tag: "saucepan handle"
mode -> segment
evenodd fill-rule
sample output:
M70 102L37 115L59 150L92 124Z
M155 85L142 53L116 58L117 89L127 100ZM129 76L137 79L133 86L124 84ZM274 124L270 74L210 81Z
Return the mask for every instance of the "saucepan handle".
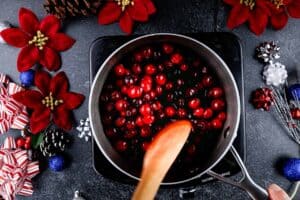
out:
M245 190L253 200L264 200L268 199L268 195L267 191L253 181L253 180L250 176L243 162L235 148L232 145L231 150L230 150L234 157L236 161L239 165L241 169L243 176L241 180L237 181L232 180L212 171L207 172L207 174L211 175L217 179L227 183L238 187Z

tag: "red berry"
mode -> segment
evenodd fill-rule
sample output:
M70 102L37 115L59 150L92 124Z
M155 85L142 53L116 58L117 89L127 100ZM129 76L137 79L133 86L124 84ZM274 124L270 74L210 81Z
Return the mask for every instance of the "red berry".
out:
M126 120L124 117L119 117L115 120L115 124L117 127L121 127L125 124Z
M163 44L163 52L166 54L171 54L172 53L174 49L172 45L168 44Z
M143 89L141 87L135 86L130 86L127 91L127 93L128 97L133 98L138 98L142 96Z
M145 70L146 74L151 75L155 74L157 70L155 66L153 64L149 64L145 66Z
M20 148L24 147L25 143L25 139L21 137L20 137L16 139L16 144L18 148Z
M132 67L132 72L137 75L138 75L142 72L142 68L141 68L140 64L136 64L136 62Z
M110 112L114 110L114 103L110 102L111 103L106 104L105 109L106 111Z
M165 108L165 114L169 117L173 117L175 115L176 111L174 107L170 106L169 106Z
M131 139L137 135L137 131L133 129L126 131L124 135L124 138L129 139Z
M171 90L173 87L173 83L171 82L167 82L165 86L166 90Z
M225 121L227 117L225 112L220 112L217 116L217 118L224 122Z
M187 112L184 110L186 109L180 108L177 110L177 114L179 118L185 118L187 116Z
M104 115L104 117L102 119L103 124L106 125L111 125L112 123L112 115Z
M162 74L157 74L159 75L156 75L155 79L157 84L159 85L163 85L167 82L167 78L166 75Z
M124 111L128 104L126 100L120 99L116 101L115 106L116 110L120 111Z
M177 86L180 87L184 85L184 80L182 79L177 79Z
M174 64L181 64L183 61L183 56L181 54L177 53L176 53L172 55L171 58L171 62Z
M164 65L163 64L158 64L157 66L159 72L160 70L160 72L164 70Z
M136 52L134 55L134 60L137 62L142 62L143 58L143 57L142 53Z
M144 116L147 115L151 115L151 105L149 104L143 104L139 109L140 114Z
M149 92L150 98L150 100L154 99L156 96L156 91L153 91L153 90Z
M123 94L127 94L128 90L128 87L124 85L124 86L121 87L121 93Z
M162 106L160 102L158 101L157 101L153 103L152 106L153 110L157 111L160 110L161 110Z
M144 123L141 116L138 116L136 119L135 124L136 122L136 125L140 127L144 125Z
M115 101L121 98L121 93L118 91L113 91L111 94L111 100Z
M126 141L120 140L116 142L115 147L117 150L117 151L122 152L126 151L128 147L128 145Z
M146 75L146 76L143 77L141 81L141 88L142 88L144 92L147 92L151 91L152 87L152 80L151 76Z
M211 106L212 110L217 111L223 110L225 106L225 102L223 100L219 99L216 99L211 102Z
M223 96L223 92L222 88L218 87L216 87L212 88L208 93L208 96L214 98L219 98Z
M196 118L201 118L202 117L204 113L204 109L202 108L196 108L193 112L193 116L198 117Z
M30 143L26 142L24 145L25 150L26 149L30 149L31 147L31 143L29 142Z
M188 103L189 108L194 109L198 108L200 105L200 99L196 98L192 98Z
M124 76L126 74L126 70L123 64L119 64L115 66L114 71L117 76Z
M157 86L155 90L157 95L159 96L160 95L163 93L163 88L161 86Z
M208 87L210 87L213 83L213 77L208 75L207 75L202 78L202 82L203 86Z
M180 67L181 70L183 71L187 71L188 69L188 65L186 64L182 64Z
M145 126L141 128L140 131L140 136L143 137L149 137L151 134L151 130L149 126Z
M197 90L194 88L188 88L185 93L186 93L187 98L188 97L192 97L196 94Z
M150 142L144 142L143 141L142 146L143 151L147 151L148 148L150 144L148 143Z
M118 79L116 82L116 87L117 85L120 89L123 85L124 84L122 79Z
M209 108L205 109L203 113L203 117L204 119L208 119L212 117L213 115L213 110Z
M120 116L122 117L126 117L126 111L124 110L122 111L120 111Z
M148 47L143 50L143 54L144 58L148 59L152 57L153 55L153 49L150 47Z
M105 133L107 137L112 138L117 136L117 130L114 128L109 128L105 130Z
M144 115L142 119L145 124L148 125L152 124L155 120L155 117L152 115L145 115L145 117Z
M220 119L216 118L217 119L213 119L211 122L212 128L215 129L221 129L223 125L222 121Z

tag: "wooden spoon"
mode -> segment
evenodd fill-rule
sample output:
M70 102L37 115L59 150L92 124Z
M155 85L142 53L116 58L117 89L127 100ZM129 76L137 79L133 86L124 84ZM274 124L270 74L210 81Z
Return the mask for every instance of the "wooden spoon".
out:
M172 123L166 126L165 128L161 130L150 144L144 157L143 164L141 179L132 197L132 200L150 200L154 199L156 193L159 188L160 184L174 161L180 152L184 145L188 137L192 127L192 125L189 121L185 120L181 120Z

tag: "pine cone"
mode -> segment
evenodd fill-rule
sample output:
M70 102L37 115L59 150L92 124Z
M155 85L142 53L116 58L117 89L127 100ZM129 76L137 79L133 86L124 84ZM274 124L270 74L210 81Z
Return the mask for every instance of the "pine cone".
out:
M51 129L47 131L46 131L42 141L40 145L40 150L45 157L49 157L57 154L64 151L66 146L69 142L69 139L67 138L67 134L60 130L56 129Z
M99 8L105 0L46 0L44 4L45 9L48 14L52 14L56 16L61 19L78 16L86 16L93 15L97 14Z

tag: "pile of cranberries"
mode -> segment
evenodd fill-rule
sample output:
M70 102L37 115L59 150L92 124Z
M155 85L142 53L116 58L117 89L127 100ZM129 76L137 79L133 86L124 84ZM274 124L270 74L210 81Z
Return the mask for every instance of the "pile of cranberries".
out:
M101 118L105 133L117 151L131 159L142 161L143 155L154 136L159 131L167 124L178 119L189 119L193 124L193 129L182 153L185 161L190 161L201 153L199 146L204 135L208 134L213 135L218 135L222 129L226 116L226 104L224 95L224 91L215 75L199 58L195 53L190 50L171 44L165 43L163 44L156 44L139 49L137 51L129 53L112 69L104 85L100 98L100 104Z

